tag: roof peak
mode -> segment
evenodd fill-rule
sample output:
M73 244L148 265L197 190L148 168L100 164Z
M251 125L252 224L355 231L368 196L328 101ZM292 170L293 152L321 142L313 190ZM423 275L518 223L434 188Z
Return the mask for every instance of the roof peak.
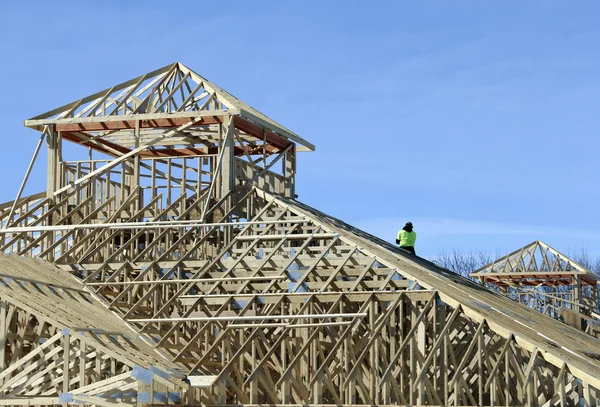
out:
M77 123L89 121L106 121L117 120L122 116L160 115L165 118L171 115L183 115L187 113L210 112L225 114L235 114L260 126L304 146L310 150L314 150L315 146L298 135L194 71L181 62L177 61L157 69L56 108L25 121L25 126L41 130L44 126L59 123Z
M471 273L470 276L481 278L490 278L494 280L500 281L504 279L523 281L533 279L539 279L545 276L548 278L557 278L563 276L573 276L578 275L591 282L596 280L595 275L589 270L577 262L540 240L536 240L516 250Z

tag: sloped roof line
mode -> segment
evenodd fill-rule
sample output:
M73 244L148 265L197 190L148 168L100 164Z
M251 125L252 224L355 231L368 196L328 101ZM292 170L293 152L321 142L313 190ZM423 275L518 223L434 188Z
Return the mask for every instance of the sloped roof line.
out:
M258 124L268 128L273 131L299 142L312 150L316 149L314 145L282 125L276 122L264 114L236 97L222 88L203 77L181 63L177 62L180 70L185 73L189 72L196 82L202 81L207 89L211 89L215 92L223 99L231 105L230 108L237 108L241 110L241 116L257 123Z
M79 104L79 105L91 102L100 98L107 94L110 94L116 91L122 90L130 86L134 85L143 78L147 78L163 74L167 72L174 67L178 63L172 63L151 72L139 76L117 85L110 87L98 92L54 109L31 118L30 120L37 120L48 119L64 111L72 109L75 105Z
M600 387L600 363L587 355L586 350L600 348L600 340L542 314L483 287L466 278L439 267L427 260L410 255L393 245L300 202L271 194L256 187L257 193L269 201L273 201L307 217L327 231L340 234L340 239L359 246L361 250L374 256L383 262L395 265L406 276L417 281L419 285L427 289L436 290L442 300L453 307L461 306L467 315L480 322L485 321L492 330L506 338L515 338L520 345L531 351L538 349L547 361L560 368L566 363L571 372ZM546 338L562 347L550 346Z
M78 117L84 113L95 112L108 99L116 92L122 92L112 98L114 99L123 98L115 108L105 116L95 114L91 117L110 117L125 103L129 103L134 94L139 94L140 89L144 92L150 89L150 94L143 100L145 101L153 95L157 87L165 81L170 81L174 74L180 73L184 79L179 81L179 87L189 78L204 88L230 109L239 111L240 116L284 137L288 138L314 151L315 146L292 131L236 97L222 88L189 68L180 62L176 62L137 77L46 112L25 121L25 126L40 129L41 125L65 122L75 122L79 119L90 119ZM136 111L145 103L141 103L133 114L147 114L143 111ZM73 115L81 106L86 106L73 118L67 117ZM151 79L150 83L140 88L141 84ZM180 114L183 112L167 112L167 114ZM165 112L154 112L159 115Z
M81 336L93 346L114 357L132 368L137 365L147 368L153 366L172 374L180 366L171 362L144 340L140 336L132 327L111 311L75 277L47 262L19 256L0 254L0 268L10 270L11 274L1 276L4 284L0 285L1 298L16 307L27 311L57 328L69 330L72 334ZM117 336L122 340L123 349L110 347L95 338L97 334ZM73 295L61 294L64 290L87 291L87 295L83 301ZM39 293L40 285L56 291L55 297L49 298ZM26 290L28 286L37 286L37 290ZM78 322L85 326L76 326ZM22 283L29 280L29 283Z
M565 271L565 273L582 274L588 275L593 278L595 278L594 274L586 268L572 259L555 249L540 240L536 240L486 265L472 272L469 276L478 277L485 277L486 273L499 272L503 272L498 270L497 266L501 264L503 269L506 263L515 258L519 260L529 256L533 258L538 249L543 257L542 264L546 264L549 270L540 270L540 267L535 260L535 265L538 271L524 270L528 275L537 273L542 274L546 274L549 272L556 272ZM565 262L565 268L569 265L575 270L554 270L557 264L561 266L560 260ZM544 254L550 252L554 258L552 262ZM515 270L511 271L515 273L520 273L521 271Z

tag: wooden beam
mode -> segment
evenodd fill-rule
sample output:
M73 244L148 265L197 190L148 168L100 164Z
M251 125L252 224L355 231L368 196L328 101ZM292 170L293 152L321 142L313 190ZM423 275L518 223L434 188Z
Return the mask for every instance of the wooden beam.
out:
M112 142L103 139L99 137L94 138L95 142L87 141L82 137L75 132L71 132L67 131L67 132L62 133L64 139L74 142L83 146L88 147L94 150L111 156L115 156L115 151L116 151L122 154L126 154L131 151L129 148L121 146Z
M277 147L282 150L286 148L293 143L290 141L251 122L243 118L238 116L234 116L234 124L235 128L239 129L256 137L256 139L261 140L265 139L268 143L273 145Z
M140 128L172 128L181 126L187 124L192 120L196 120L194 124L200 125L213 124L217 124L222 122L221 116L207 117L194 116L186 117L162 118L142 120L127 120L119 119L119 115L114 117L119 121L109 121L87 122L68 124L56 124L57 131L71 132L84 131L86 132L91 131L130 130L134 131L136 121L140 121Z
M219 147L202 148L194 147L189 148L166 148L145 150L139 153L139 156L144 158L165 157L183 157L190 156L188 157L207 155L214 155L219 153ZM234 146L234 156L244 156L244 150L239 146ZM258 155L262 154L262 150L250 150L249 155Z

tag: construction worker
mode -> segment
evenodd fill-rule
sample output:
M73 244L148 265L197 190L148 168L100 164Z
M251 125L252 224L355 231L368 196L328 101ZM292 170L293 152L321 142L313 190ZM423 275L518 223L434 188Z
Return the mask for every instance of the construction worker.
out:
M399 232L396 240L396 244L399 244L400 248L404 249L415 255L415 250L414 246L416 241L416 233L413 229L413 226L411 222L407 222L403 228Z

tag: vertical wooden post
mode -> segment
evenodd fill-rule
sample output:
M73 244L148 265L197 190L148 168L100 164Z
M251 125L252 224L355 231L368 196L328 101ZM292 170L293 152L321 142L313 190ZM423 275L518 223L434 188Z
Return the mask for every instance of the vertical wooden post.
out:
M283 193L285 197L291 198L295 198L295 185L296 163L296 146L294 145L290 150L286 152L283 163L283 173L285 181L284 183L285 185Z
M57 135L54 129L54 126L49 126L47 132L48 134L46 140L47 145L48 149L47 160L47 197L52 203L54 199L54 193L56 190L56 181L57 151Z
M409 318L407 318L407 310L409 309L410 299L405 295L399 305L398 314L398 324L397 341L393 341L399 344L405 339L405 320L409 321ZM410 378L406 378L402 368L399 375L399 388L403 390L405 387L405 381ZM401 355L401 363L406 364L405 358ZM390 354L394 354L398 351L396 350ZM395 401L398 402L398 400Z
M181 190L180 194L182 195L186 195L187 193L187 158L183 157L181 160L181 164L182 168L181 173L182 171L181 177L181 181L180 186ZM181 202L185 204L185 200Z
M510 343L504 357L504 365L505 370L504 374L505 378L504 385L503 384L505 399L505 405L508 406L510 405L511 394L509 385L511 385L510 378L510 367L509 352L511 352ZM511 341L511 337L506 340Z
M220 171L221 177L221 191L220 196L221 198L225 196L233 189L235 177L234 158L234 136L233 131L234 129L232 116L228 116L223 123L223 138L221 147L223 150L223 154Z
M357 375L353 374L350 379L348 383L348 397L346 401L347 404L356 404L356 376ZM345 347L345 357L347 362L346 364L348 373L351 369L350 360L350 355L349 357L350 352L354 352L354 347L352 341L352 337L353 336L349 335L346 340Z
M127 196L126 192L127 178L127 160L123 160L121 164L121 171L120 190L121 188L120 195L121 203L125 202Z
M100 381L102 376L102 355L101 351L97 350L96 349L95 366L95 376L94 376L96 381Z
M221 146L223 155L221 159L220 175L221 185L220 198L226 197L235 186L235 170L234 147L234 132L233 117L228 115L223 124L223 132L224 134ZM224 229L224 243L226 244L230 241L232 230L231 226L226 226ZM230 203L223 203L223 213L227 213L230 208ZM229 222L229 217L221 219L221 222ZM228 202L232 202L231 198Z
M477 342L477 347L478 379L477 377L478 385L478 400L480 406L484 404L483 398L484 400L484 386L483 363L483 350L485 345L484 342L484 334L482 329L478 335Z
M576 325L575 325L577 329L585 329L585 321L578 313L582 312L580 305L582 302L582 294L581 279L579 274L574 279L574 285L573 300L575 304L573 305L573 309L577 312L576 317Z
M250 383L250 404L258 404L258 376L256 373L252 379ZM257 366L257 358L256 339L253 339L251 347L252 361L252 370L254 371Z
M0 370L4 370L6 367L5 360L6 356L5 353L7 334L7 313L8 307L6 301L0 301Z
M62 372L63 376L62 380L63 384L62 393L69 393L69 383L70 361L70 334L67 329L63 334L63 367ZM64 407L68 405L68 403L63 403Z
M450 337L450 330L447 330L445 334L444 334L440 357L441 357L440 368L441 375L440 376L440 384L442 391L443 396L442 400L445 404L449 404L449 391L448 386L449 382L448 378L450 366L449 365L449 353L448 348L451 344ZM446 305L440 305L440 321L446 322Z
M377 342L371 346L369 352L371 373L370 371L370 397L376 404L380 404L380 392L377 386L378 355L376 352L377 346ZM373 295L370 300L369 309L369 328L371 335L376 335L375 331L376 307L375 297Z
M227 375L222 375L218 383L218 404L226 404L227 398ZM226 341L224 340L221 345L221 364L224 368L227 364L227 354Z
M140 162L141 160L139 155L135 155L133 162L133 171L132 190L136 188L140 185L140 175L141 167ZM135 148L138 148L140 144L140 126L139 120L136 120L135 123L134 135L135 139ZM142 208L144 205L144 195L142 190L140 188L136 209Z
M81 338L79 342L80 346L79 364L80 374L79 387L81 387L85 386L86 382L85 383L86 375L86 361L87 363L86 356L86 345L84 340L82 339Z
M408 382L409 398L408 400L410 404L416 404L414 386L415 379L417 366L416 365L416 338L414 334L410 339L409 346L409 369ZM410 303L410 312L409 317L411 329L414 325L417 316L417 308L414 301Z
M577 275L574 279L574 296L573 300L575 303L574 307L574 311L579 312L580 312L580 308L579 304L580 304L582 299L581 296L581 279L579 275ZM578 322L578 327L580 327L580 325Z
M597 398L597 394L595 390L593 388L588 382L583 382L583 393L584 407L596 407L598 402Z
M149 392L150 396L149 397L149 401L150 403L154 403L155 397L155 381L156 380L152 379L149 385Z
M152 159L151 162L151 199L153 199L158 195L156 187L156 160ZM161 206L160 204L159 207Z
M61 183L60 160L61 151L59 133L55 131L54 125L52 125L47 127L47 136L46 141L48 149L47 162L47 197L50 201L49 204L53 205L55 201L54 194L60 187ZM48 225L52 224L52 217L48 217Z
M593 287L593 293L592 298L594 298L596 302L597 303L600 299L600 291L598 288L599 283L600 285L600 281L597 281L596 285L594 286Z
M203 164L205 163L205 159L201 157L197 157L197 168L198 170L197 174L196 197L199 198L201 194L202 186L202 174Z
M63 187L63 178L65 171L63 163L62 148L63 142L62 133L57 131L56 136L56 165L55 169L56 173L55 177L56 183L56 188L59 189Z
M418 345L417 349L419 355L418 359L424 359L426 356L425 352L426 344L426 322L427 316L419 324L417 333L418 339ZM424 380L420 380L418 387L418 394L417 405L423 405L426 401L425 397L426 395L425 391ZM415 378L413 375L413 385ZM422 365L419 369L423 369Z
M351 344L349 339L350 335L345 341L344 339L342 359L343 358L342 364L343 368L344 376L347 376L350 371L349 354L350 350L352 349ZM342 388L341 393L343 396L342 401L347 404L349 403L350 395L349 390Z
M167 162L166 183L167 205L169 205L173 202L172 195L172 160L173 159L169 158L165 160L167 161Z
M291 388L290 377L285 377L281 385L281 399L283 404L291 404ZM288 365L287 360L288 359L287 352L287 342L288 342L287 338L282 341L281 346L281 356L282 370L286 370Z
M561 376L560 375L559 390L560 405L561 407L565 407L569 404L567 404L567 399L565 385L565 378L566 374Z

